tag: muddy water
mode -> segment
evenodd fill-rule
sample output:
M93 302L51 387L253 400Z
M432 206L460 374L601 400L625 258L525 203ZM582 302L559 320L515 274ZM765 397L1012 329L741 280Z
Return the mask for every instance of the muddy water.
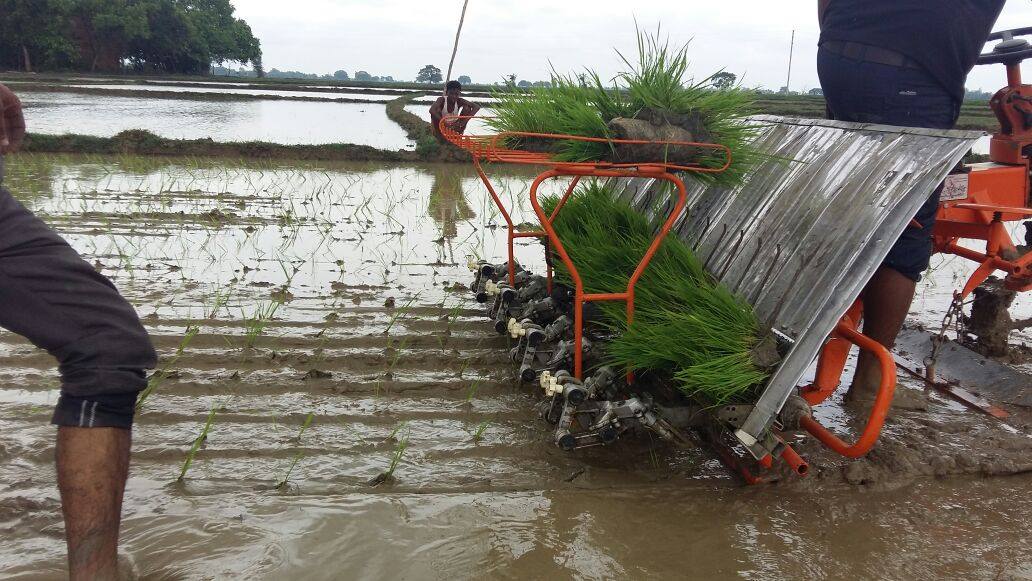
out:
M300 144L351 143L392 150L415 147L402 129L387 118L384 105L376 103L347 103L271 100L237 101L215 101L141 98L27 91L19 94L25 106L25 116L29 131L46 134L72 133L108 137L129 129L144 129L163 137L189 139L210 138L216 141L264 141L291 145Z
M717 578L1011 579L1032 577L1030 470L1027 417L1018 415L1011 431L934 396L930 413L901 413L890 420L877 455L851 464L801 443L814 468L810 479L745 489L703 450L675 450L647 440L627 439L610 448L568 455L555 448L533 408L536 396L513 382L503 340L486 326L480 309L455 283L466 282L465 257L502 255L502 222L467 166L236 166L130 159L23 156L10 159L8 187L70 240L97 269L112 278L141 314L162 356L160 381L139 415L123 530L123 552L137 576L158 579ZM61 578L62 529L51 464L54 429L46 424L57 378L51 360L14 335L0 332L0 578ZM498 184L520 222L526 219L527 172L495 167ZM182 483L174 483L187 451L213 406L217 412L209 436ZM856 430L856 419L833 402L820 408L821 418L842 430ZM541 264L533 242L519 248L519 257L532 268ZM393 479L372 485L404 443ZM273 314L257 332L257 310Z

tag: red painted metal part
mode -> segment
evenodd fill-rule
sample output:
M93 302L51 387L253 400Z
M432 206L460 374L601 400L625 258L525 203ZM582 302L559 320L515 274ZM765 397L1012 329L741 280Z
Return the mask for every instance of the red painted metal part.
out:
M530 189L531 204L540 221L551 243L553 251L559 256L573 280L575 289L574 302L574 376L579 379L583 379L583 308L586 303L602 301L625 301L628 325L633 322L635 298L635 286L675 222L680 216L686 206L687 196L684 184L678 177L665 171L618 169L595 169L589 175L603 177L647 177L671 182L675 186L677 195L675 204L634 271L629 278L625 292L619 293L585 293L583 280L553 226L554 215L550 217L546 215L538 199L539 186L546 180L561 176L582 175L569 167L553 169L542 173L533 182ZM633 377L628 374L628 380L633 382Z
M785 443L780 455L783 460L800 476L806 476L809 472L809 464L789 445Z
M881 344L855 330L856 322L844 317L833 332L836 336L876 355L881 373L881 381L866 425L859 439L853 444L846 443L811 417L803 417L800 421L801 427L835 452L850 458L859 458L869 452L876 442L891 404L897 380L895 362L888 350ZM810 393L811 397L821 396L818 401L822 401L831 393L826 391L826 386ZM841 374L838 361L828 363ZM807 397L805 389L803 397Z
M448 116L441 120L440 131L448 141L470 153L477 171L504 219L508 229L508 256L510 265L515 265L514 242L517 238L546 237L555 253L560 257L575 283L574 309L574 376L583 380L583 311L585 303L600 301L625 301L628 325L633 321L635 305L635 286L672 227L686 207L687 195L683 181L672 172L687 171L702 173L718 173L727 169L731 162L731 152L726 146L706 143L665 141L614 140L566 135L517 132L506 132L484 136L467 136L452 129L452 121L471 119L467 116ZM667 181L675 185L676 199L674 207L628 280L626 291L619 293L585 293L583 281L554 228L553 224L581 178L585 176L647 178ZM516 139L527 138L571 140L627 145L650 145L687 146L711 151L724 157L722 163L712 166L651 162L558 162L547 153L511 149L506 144ZM511 163L545 165L551 168L539 174L529 190L531 203L543 230L517 232L510 215L491 183L482 166L482 160ZM572 177L571 182L562 198L550 215L546 215L538 200L539 187L544 181L558 177ZM509 267L509 283L514 284L515 268ZM552 271L548 269L548 286L551 291ZM633 381L633 375L628 373L628 383Z

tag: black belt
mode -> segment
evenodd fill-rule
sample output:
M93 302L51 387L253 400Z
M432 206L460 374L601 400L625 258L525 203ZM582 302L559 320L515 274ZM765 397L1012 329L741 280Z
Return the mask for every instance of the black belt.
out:
M921 68L920 64L905 55L892 50L865 44L847 41L825 41L819 46L829 51L849 59L898 67L915 68Z

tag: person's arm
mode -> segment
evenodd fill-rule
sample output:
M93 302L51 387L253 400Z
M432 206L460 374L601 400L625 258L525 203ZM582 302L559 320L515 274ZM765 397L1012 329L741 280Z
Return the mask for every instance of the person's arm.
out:
M2 147L2 154L12 153L20 149L23 142L26 132L25 122L20 102L15 96L13 106L9 104L4 113L4 133L7 144Z
M0 154L2 154L9 145L9 139L7 133L5 116L6 107L6 103L4 87L0 86Z
M459 101L460 106L462 107L463 115L471 116L476 114L481 108L481 106L475 103L462 98L460 98Z
M831 1L832 0L818 0L818 20L819 28L822 29L823 25L824 16Z
M444 101L444 97L438 97L434 104L430 108L430 114L432 119L440 119L443 115Z
M24 139L25 133L25 124L20 101L14 93L4 85L0 85L0 154L12 153L20 147Z

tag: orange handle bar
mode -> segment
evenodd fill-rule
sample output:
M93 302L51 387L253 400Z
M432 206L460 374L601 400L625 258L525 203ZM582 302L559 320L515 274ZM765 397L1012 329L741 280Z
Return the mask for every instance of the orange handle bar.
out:
M891 404L896 384L896 373L895 362L888 350L881 344L840 322L836 329L836 334L861 348L876 354L881 370L881 382L867 423L859 439L853 445L847 444L811 417L802 417L799 425L829 448L845 457L858 458L868 453L876 442Z
M682 165L664 162L657 164L627 163L611 163L597 164L593 162L582 162L593 165L605 165L613 167L633 167L641 165L658 165L673 169L706 173L720 173L729 168L732 162L732 153L728 147L722 144L698 142L632 140L545 133L510 131L497 133L489 136L470 136L456 133L448 126L452 121L472 119L476 116L448 115L440 120L439 125L442 135L455 144L468 149L477 155L492 156L504 150L509 157L514 155L525 157L527 162L540 163L547 160L548 155L537 152L527 152L507 149L502 143L503 139L509 137L527 137L560 140L567 140L624 145L660 145L682 147L695 147L721 153L724 161L720 166L708 167L697 165ZM562 165L576 165L578 162L555 162ZM481 119L490 119L494 117L481 117ZM511 159L505 161L517 161Z

